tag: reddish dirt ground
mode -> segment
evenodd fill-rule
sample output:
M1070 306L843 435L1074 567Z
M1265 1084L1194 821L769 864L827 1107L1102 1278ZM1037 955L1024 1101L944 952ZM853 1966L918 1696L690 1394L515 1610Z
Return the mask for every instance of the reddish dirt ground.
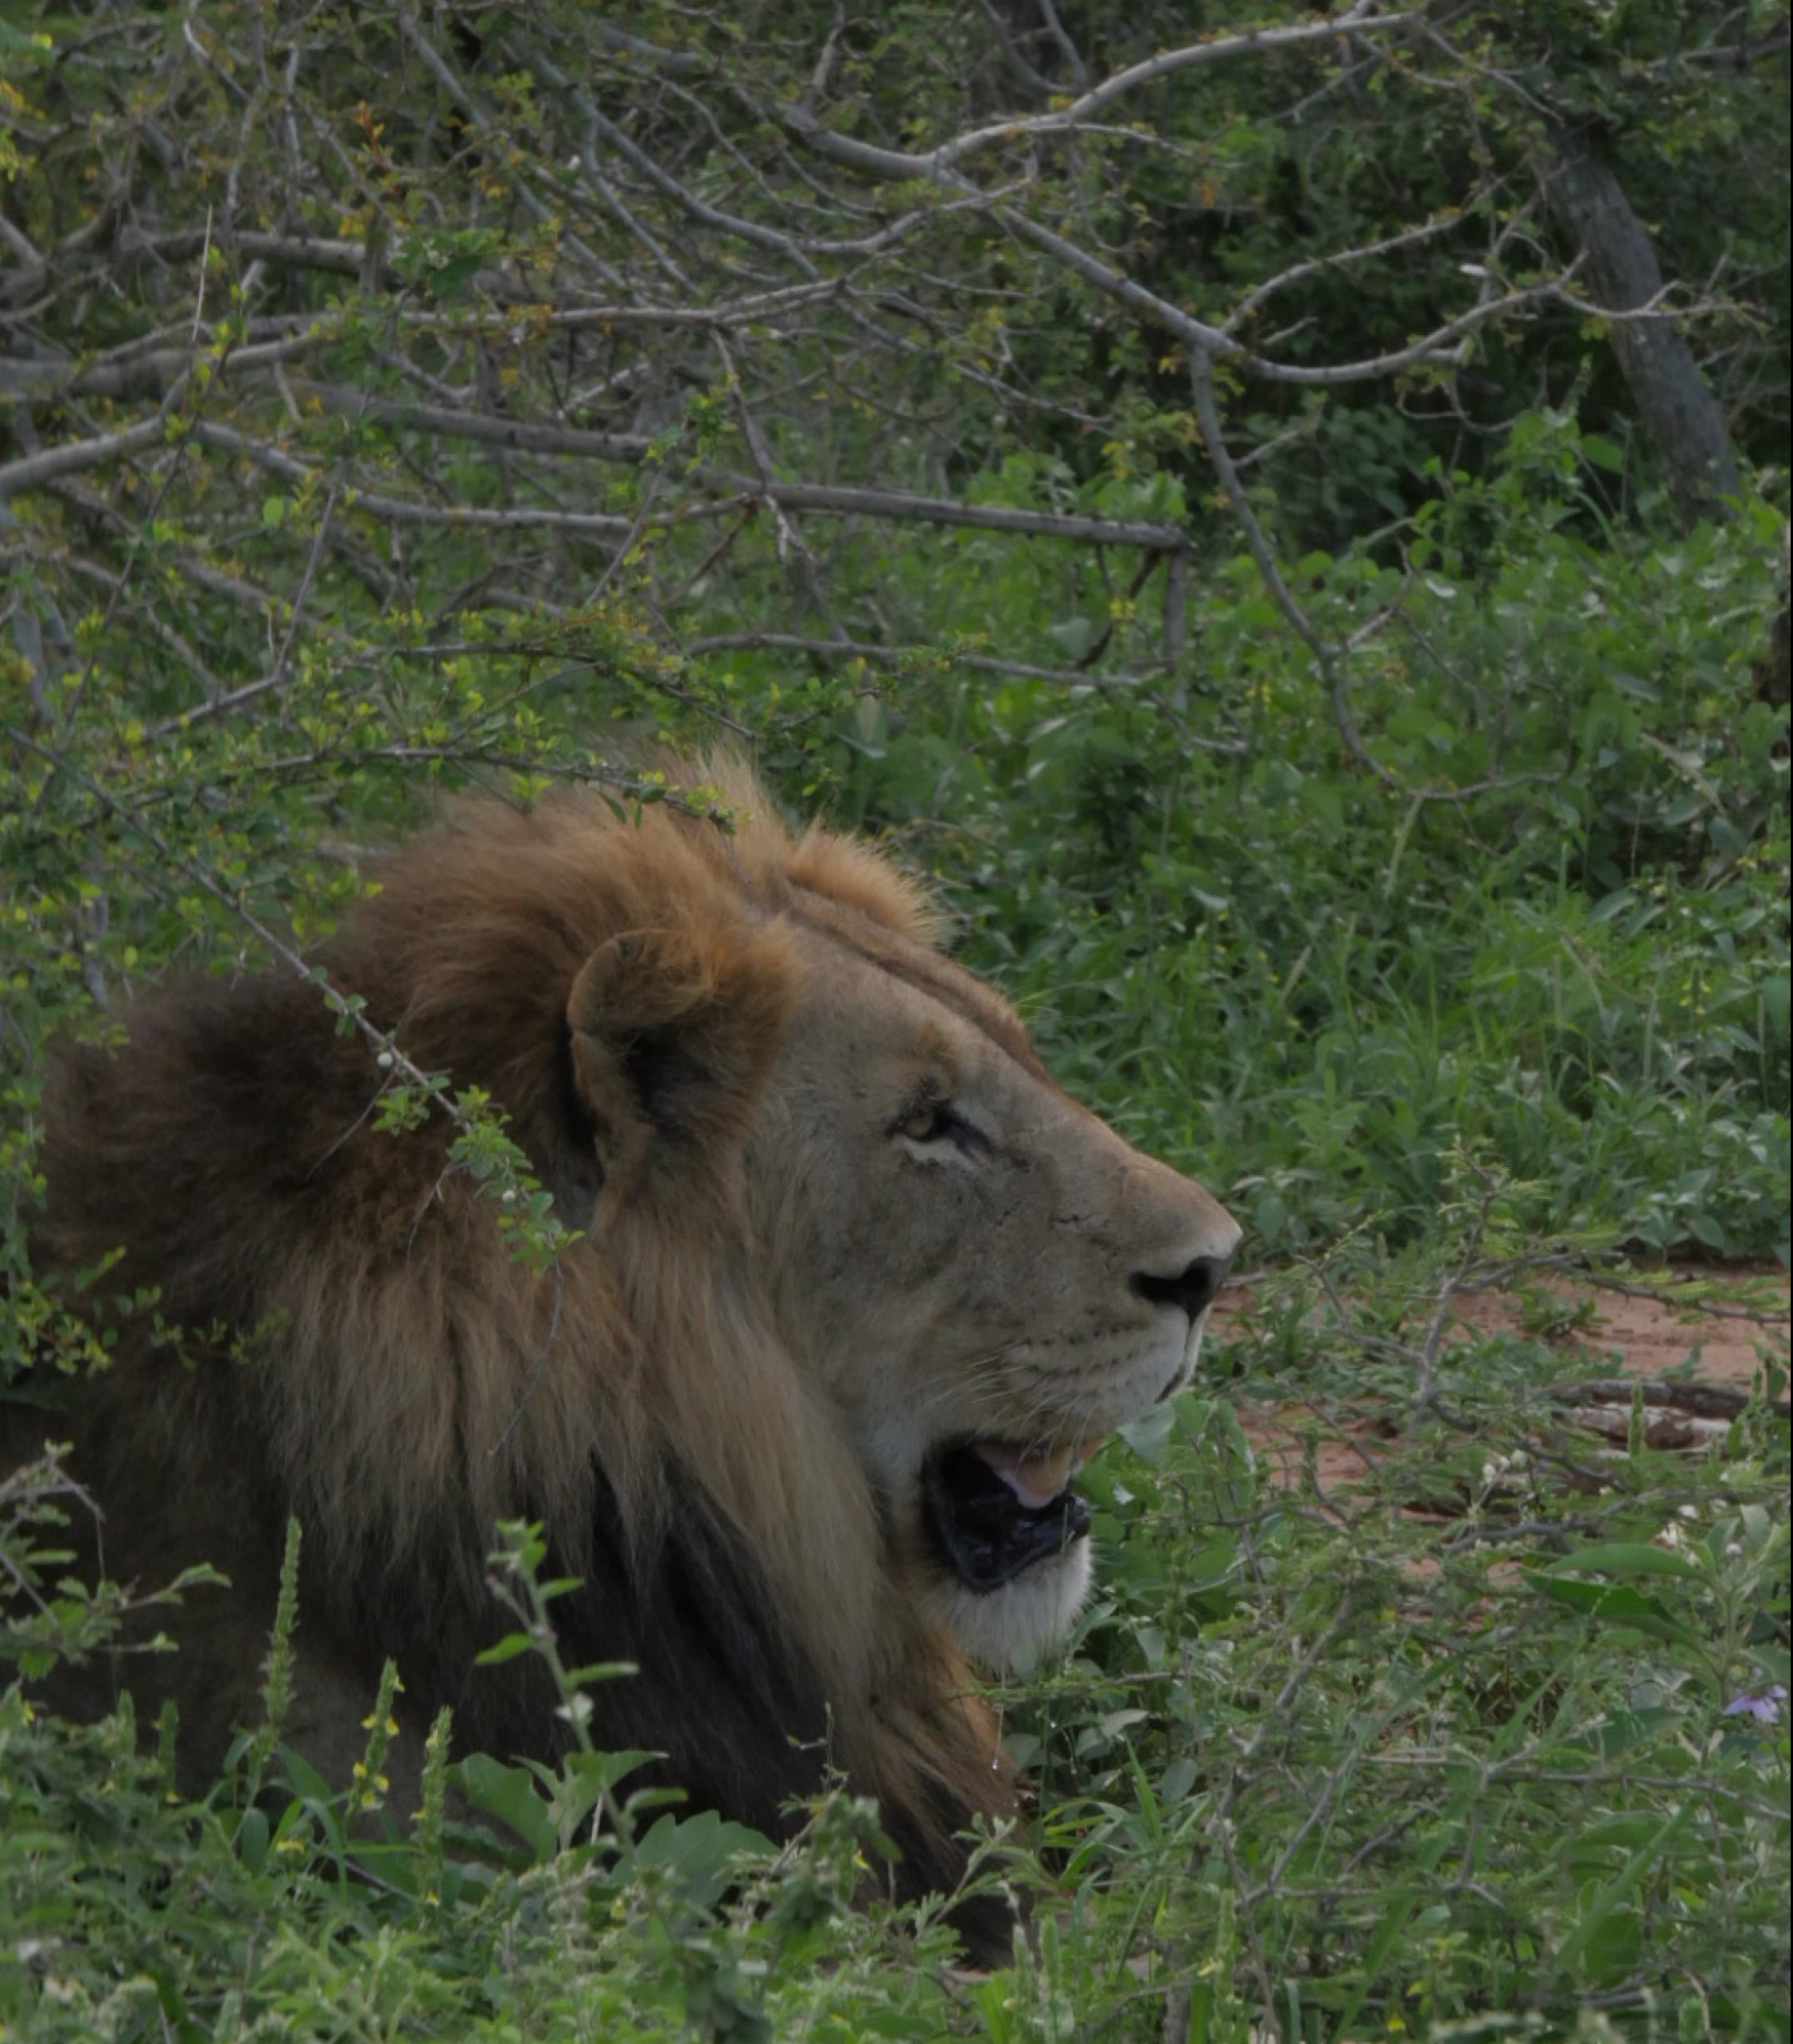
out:
M1650 1296L1632 1296L1577 1279L1550 1278L1541 1287L1570 1310L1586 1304L1593 1307L1593 1323L1561 1345L1573 1370L1656 1378L1700 1352L1694 1380L1747 1389L1760 1360L1757 1345L1765 1341L1785 1353L1789 1333L1789 1273L1775 1265L1722 1274L1739 1281L1739 1290L1779 1297L1778 1316L1764 1322L1728 1310L1725 1297L1713 1297L1716 1273L1701 1267L1673 1271L1668 1286L1651 1286ZM1458 1302L1464 1324L1475 1330L1518 1327L1517 1302L1508 1295L1475 1293ZM1709 1304L1677 1302L1674 1291L1683 1287L1705 1295Z
M1528 1281L1526 1290L1560 1302L1566 1326L1552 1342L1563 1357L1563 1383L1624 1376L1654 1382L1698 1353L1692 1383L1746 1391L1760 1362L1762 1348L1785 1363L1789 1342L1789 1273L1775 1264L1719 1272L1704 1266L1672 1269L1665 1279L1627 1291L1555 1273ZM1270 1481L1292 1487L1300 1480L1304 1438L1319 1415L1305 1405L1241 1409L1240 1419ZM1395 1433L1392 1423L1370 1415L1328 1422L1329 1434L1317 1444L1315 1474L1322 1491L1362 1482L1367 1463ZM1522 1300L1510 1292L1465 1292L1454 1298L1448 1340L1496 1331L1522 1332ZM1251 1314L1249 1279L1216 1302L1214 1333L1222 1337ZM1581 1424L1623 1435L1629 1410L1614 1405L1603 1415L1596 1408L1580 1415ZM1690 1446L1669 1430L1651 1445Z

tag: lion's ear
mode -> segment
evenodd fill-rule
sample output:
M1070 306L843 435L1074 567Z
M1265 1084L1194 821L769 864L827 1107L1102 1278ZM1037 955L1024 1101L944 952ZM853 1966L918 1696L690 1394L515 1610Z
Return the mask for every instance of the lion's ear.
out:
M776 931L674 926L629 931L608 941L589 959L575 981L567 1007L575 1078L607 1169L647 1144L722 1147L743 1131L785 1029L796 995L796 969L787 942Z

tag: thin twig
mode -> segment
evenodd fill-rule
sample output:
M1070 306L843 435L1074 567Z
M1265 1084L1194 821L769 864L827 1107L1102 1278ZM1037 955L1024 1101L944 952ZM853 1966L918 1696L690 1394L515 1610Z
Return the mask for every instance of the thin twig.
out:
M1398 786L1397 777L1369 753L1357 729L1347 693L1343 663L1312 623L1288 587L1233 463L1224 438L1213 385L1211 359L1205 351L1195 350L1190 356L1189 367L1196 411L1205 446L1266 589L1293 630L1310 650L1331 698L1335 723L1351 757L1388 787Z

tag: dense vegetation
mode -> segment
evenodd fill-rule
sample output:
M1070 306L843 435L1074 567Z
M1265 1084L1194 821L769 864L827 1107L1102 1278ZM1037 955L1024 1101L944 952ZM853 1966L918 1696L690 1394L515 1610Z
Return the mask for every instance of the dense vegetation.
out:
M1717 1303L1762 1306L1724 1265L1788 1257L1787 6L1422 3L1297 18L1240 5L636 7L622 27L563 0L333 9L224 0L202 10L15 5L0 21L0 383L10 444L0 476L10 640L0 652L0 1174L10 1396L104 1361L104 1338L37 1289L28 1261L44 1044L111 1028L131 991L173 966L290 971L357 892L356 858L467 781L519 793L566 777L648 801L692 794L639 769L649 742L749 747L792 804L887 834L950 901L961 956L1016 998L1058 1074L1138 1141L1215 1186L1250 1231L1256 1310L1207 1351L1203 1391L1091 1468L1108 1587L1069 1652L1004 1698L1039 1810L986 1874L1034 1891L1036 1943L988 1980L956 1975L937 1921L850 1909L876 1813L836 1797L792 1847L628 1800L627 1758L580 1754L557 1781L478 1758L449 1770L527 1851L443 1822L444 1749L416 1827L371 1845L347 1821L380 1800L384 1704L355 1783L322 1782L278 1745L281 1654L235 1773L197 1806L172 1791L164 1731L64 1725L0 1689L0 2025L29 2037L984 2037L1787 2036L1787 1441L1784 1353L1764 1339L1761 1392L1709 1458L1566 1442L1547 1393L1573 1366L1541 1271L1707 1259ZM59 1583L56 1515L84 1509L53 1465L0 1488L0 1679L103 1641L127 1590L83 1599ZM1354 1491L1271 1485L1234 1411L1296 1404L1311 1443L1368 1411L1397 1435ZM1518 1333L1442 1341L1452 1298L1477 1281L1517 1288ZM520 1162L476 1104L461 1104L466 1167L514 1193ZM540 1595L521 1535L503 1577L524 1625ZM525 1201L524 1253L553 1253L552 1218Z

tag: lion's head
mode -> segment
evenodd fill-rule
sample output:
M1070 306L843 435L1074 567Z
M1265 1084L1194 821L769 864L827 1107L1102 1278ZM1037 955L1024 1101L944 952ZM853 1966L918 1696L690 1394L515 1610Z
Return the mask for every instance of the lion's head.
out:
M793 1351L812 1358L875 1491L891 1543L929 1608L973 1656L996 1668L1063 1629L1077 1612L1089 1581L1088 1514L1070 1483L1101 1440L1188 1380L1204 1316L1239 1240L1237 1225L1199 1186L1133 1150L1053 1083L1008 1003L910 931L831 895L820 860L786 911L797 988L744 1147L745 1193Z
M952 1830L1008 1797L988 1717L967 1696L964 1657L999 1666L1069 1624L1089 1583L1087 1513L1070 1483L1096 1443L1183 1384L1239 1231L1199 1186L1134 1150L1052 1083L1009 1005L940 953L919 895L884 859L829 832L790 836L748 777L723 770L735 830L658 808L629 820L594 797L552 796L532 812L475 805L399 853L322 963L423 1065L490 1091L581 1240L544 1275L505 1256L490 1205L450 1161L439 1121L394 1137L369 1125L383 1075L296 979L177 989L134 1010L123 1055L77 1054L52 1089L46 1259L71 1271L123 1247L112 1285L154 1283L167 1318L256 1330L251 1361L185 1372L141 1338L94 1393L85 1469L111 1509L114 1569L177 1559L217 1539L253 1550L191 1678L221 1738L252 1680L272 1553L289 1509L307 1522L312 1664L367 1675L392 1650L417 1716L448 1700L471 1738L500 1750L554 1749L553 1699L516 1675L472 1672L491 1625L481 1564L497 1517L540 1516L582 1588L563 1613L572 1660L631 1660L640 1675L598 1692L599 1741L661 1748L693 1792L761 1824L809 1777L791 1738L821 1738L859 1785L883 1796L919 1884L947 1878Z
M1237 1224L1199 1185L1134 1150L1051 1081L1008 1003L940 953L915 893L857 844L818 831L792 847L751 786L735 785L741 826L721 903L693 890L663 919L611 938L579 971L567 1008L575 1077L601 1154L614 1161L609 1206L639 1208L648 1182L674 1202L719 1201L771 1304L782 1347L800 1362L863 1475L891 1565L961 1648L997 1669L1066 1627L1089 1584L1088 1513L1070 1483L1097 1444L1188 1380L1205 1315L1240 1238Z

